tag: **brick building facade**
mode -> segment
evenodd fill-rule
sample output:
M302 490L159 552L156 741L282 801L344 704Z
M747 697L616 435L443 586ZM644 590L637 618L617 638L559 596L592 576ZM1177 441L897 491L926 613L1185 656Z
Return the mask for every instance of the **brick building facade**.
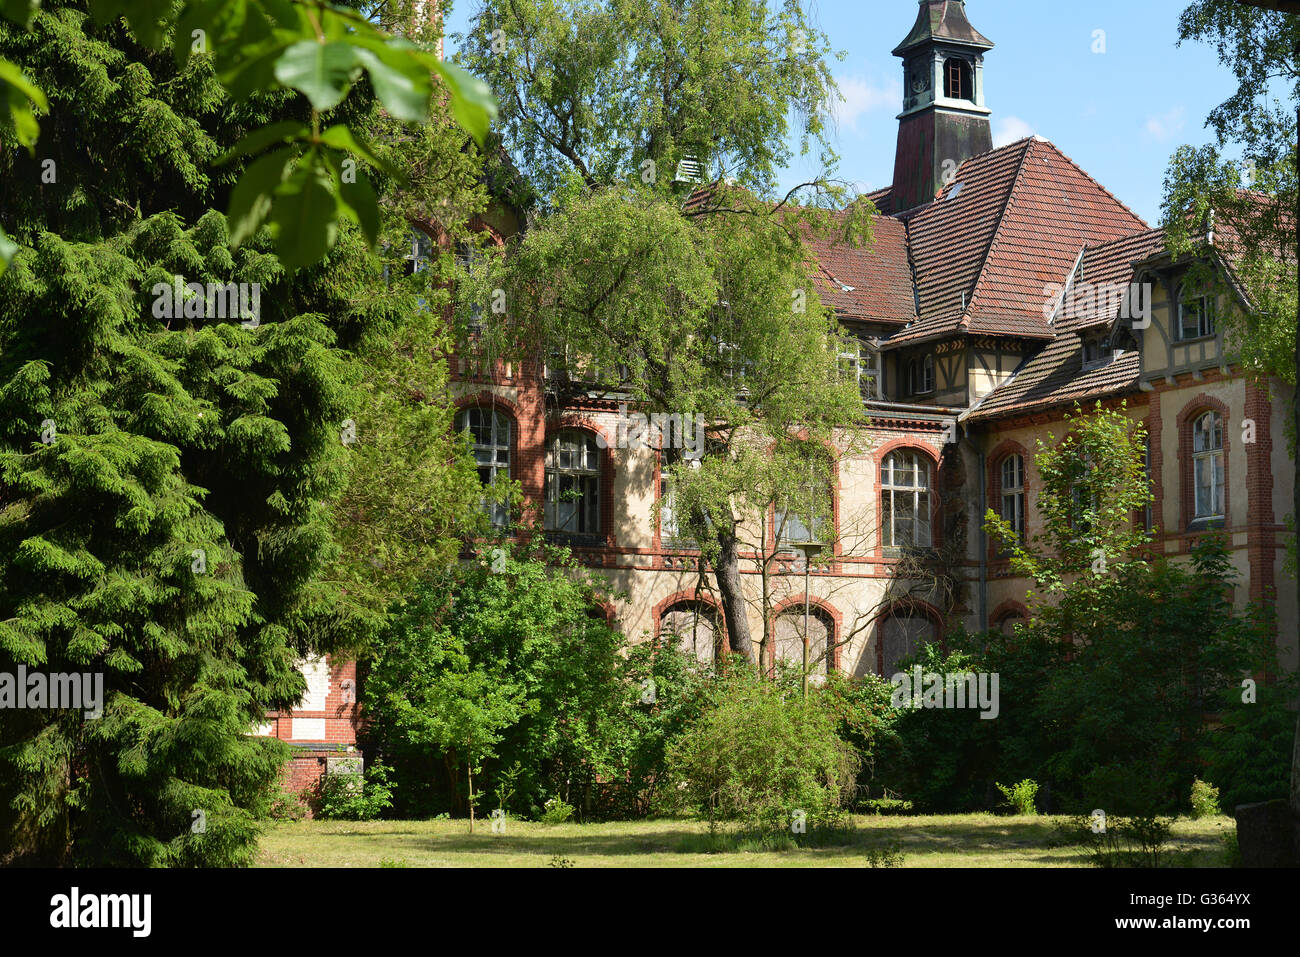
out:
M1208 229L1197 256L1220 270L1230 292L1209 299L1185 280L1191 259L1171 260L1161 230L1153 229L1049 142L1034 137L992 150L983 91L983 57L994 45L971 27L963 3L922 0L915 25L899 48L906 84L893 186L869 194L879 211L869 249L812 243L818 294L861 345L848 367L861 378L868 417L866 451L836 461L833 472L834 553L810 571L811 642L822 669L889 675L896 659L960 622L972 630L1007 627L1025 616L1029 582L1015 577L980 527L989 507L1037 532L1035 443L1059 440L1073 403L1124 406L1149 432L1148 466L1155 499L1147 516L1156 552L1179 557L1206 528L1223 527L1239 579L1235 599L1272 602L1284 667L1295 668L1299 610L1283 566L1293 471L1282 424L1290 389L1279 381L1249 382L1226 348L1219 316L1248 306L1231 277L1231 259ZM547 513L548 532L628 598L607 614L635 642L671 632L706 658L719 647L720 607L701 580L698 556L653 519L655 502L666 493L657 450L615 448L619 401L597 393L557 407L542 368L524 363L486 369L459 355L454 366L456 405L494 422L483 450L537 504L546 499L549 470L581 493L572 514ZM300 710L272 720L270 731L302 748L291 774L307 782L336 749L355 743L355 711L338 689L356 670L341 664L313 672L327 687ZM769 660L802 655L804 577L793 550L777 561L767 602L758 595L760 554L741 554L752 635L762 635L765 606L775 619ZM899 577L906 564L904 543L947 554L951 589ZM507 211L479 223L499 240L519 227ZM1146 299L1139 303L1109 293L1136 287ZM686 200L696 206L711 202L707 187ZM899 527L900 509L917 509L916 520Z

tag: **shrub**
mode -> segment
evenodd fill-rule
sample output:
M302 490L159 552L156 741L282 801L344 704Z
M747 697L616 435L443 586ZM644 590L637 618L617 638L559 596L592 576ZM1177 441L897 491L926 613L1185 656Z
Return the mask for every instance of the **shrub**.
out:
M768 835L805 833L810 828L838 826L843 804L852 793L859 760L854 750L837 736L835 718L812 696L807 700L785 694L743 669L727 678L720 699L674 745L669 756L669 774L676 783L675 794L682 804L703 814L713 824L724 822L739 824L743 829Z
M892 798L880 798L878 799L869 799L859 803L861 808L865 813L881 816L892 815L904 815L913 813L913 802Z
M1115 816L1107 817L1100 829L1090 816L1079 815L1053 826L1054 836L1052 845L1079 845L1088 850L1092 865L1103 868L1126 867L1160 867L1174 819L1149 815L1127 818Z
M1274 664L1268 669L1279 676L1273 684L1258 684L1255 702L1242 702L1242 689L1238 682L1222 695L1219 725L1206 734L1201 754L1204 760L1203 778L1220 789L1219 804L1230 811L1239 805L1288 797L1291 757L1296 725L1296 714L1287 705L1297 697L1297 675Z
M873 868L898 868L903 866L904 858L901 848L901 843L894 842L882 848L872 848L867 851L867 857L868 865Z
M1032 816L1038 814L1035 801L1039 786L1033 779L1025 779L1011 786L1006 786L999 783L995 785L1003 795L1006 803L1015 814Z
M575 809L558 797L553 797L545 803L541 819L542 823L553 824L563 823L571 819Z
M365 770L364 776L339 774L327 775L322 785L320 818L363 821L374 819L391 806L392 789L389 784L389 769L377 761Z
M1219 789L1198 778L1193 781L1191 792L1191 804L1194 818L1216 816L1222 813L1218 800L1219 796Z

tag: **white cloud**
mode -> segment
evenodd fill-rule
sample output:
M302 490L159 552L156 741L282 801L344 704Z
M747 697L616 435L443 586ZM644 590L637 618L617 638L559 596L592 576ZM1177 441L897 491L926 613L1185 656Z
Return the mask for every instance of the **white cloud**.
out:
M1146 131L1151 137L1161 141L1170 139L1180 133L1185 124L1185 108L1180 105L1163 114L1148 116L1145 126Z
M836 79L843 100L832 97L830 109L836 123L842 129L857 130L858 119L864 114L879 110L899 111L902 107L903 95L901 83L895 78L881 83L875 83L863 76L851 76Z
M1008 116L999 119L996 123L993 132L993 147L998 148L1028 137L1034 134L1033 128L1026 121L1014 116Z

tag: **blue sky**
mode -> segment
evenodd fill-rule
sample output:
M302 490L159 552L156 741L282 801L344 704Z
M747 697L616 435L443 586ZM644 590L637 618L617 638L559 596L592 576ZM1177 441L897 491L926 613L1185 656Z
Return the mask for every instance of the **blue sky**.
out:
M1213 137L1203 124L1210 110L1235 90L1233 79L1208 46L1191 42L1177 48L1177 19L1189 0L966 0L971 23L997 45L985 55L986 105L991 109L995 147L1031 134L1043 135L1152 225L1158 222L1164 174L1170 155L1180 143L1207 144ZM918 3L910 0L815 0L807 6L845 59L831 64L845 101L836 104L837 123L832 142L840 156L839 175L867 190L891 183L902 76L901 61L889 54L914 23ZM449 33L462 30L475 0L459 0L448 22ZM802 181L816 167L795 163L782 180L787 187ZM1093 53L1097 30L1104 31L1105 53Z

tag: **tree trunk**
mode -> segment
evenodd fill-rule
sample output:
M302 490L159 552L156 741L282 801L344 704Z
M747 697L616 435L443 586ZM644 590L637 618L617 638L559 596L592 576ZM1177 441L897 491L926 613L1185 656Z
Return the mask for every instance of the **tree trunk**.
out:
M473 782L472 761L467 761L468 795L470 834L474 833L474 797Z
M732 651L740 653L751 665L755 663L753 644L747 619L745 598L743 594L738 555L738 541L733 531L718 533L720 552L714 570L722 605L725 624Z

